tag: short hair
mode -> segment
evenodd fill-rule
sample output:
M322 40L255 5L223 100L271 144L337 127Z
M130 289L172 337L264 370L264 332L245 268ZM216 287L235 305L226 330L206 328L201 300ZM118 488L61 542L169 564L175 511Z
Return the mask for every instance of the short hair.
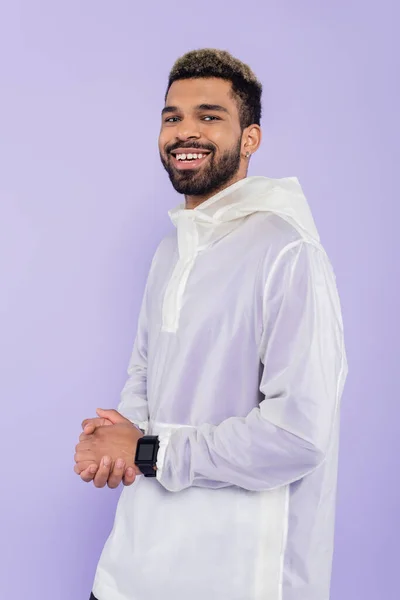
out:
M167 90L165 95L165 99L171 86L177 80L200 78L219 78L232 82L232 94L238 105L240 123L242 130L253 124L260 125L262 110L261 102L262 90L262 85L249 66L234 57L227 51L217 49L207 48L188 52L177 60L170 71Z

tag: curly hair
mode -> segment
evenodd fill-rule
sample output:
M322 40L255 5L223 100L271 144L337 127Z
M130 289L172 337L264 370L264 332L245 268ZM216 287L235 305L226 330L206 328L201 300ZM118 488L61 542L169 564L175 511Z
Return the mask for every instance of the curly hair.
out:
M165 95L165 99L171 86L177 80L197 78L219 78L232 82L232 94L238 105L240 122L242 129L254 124L260 125L262 110L261 103L262 85L248 65L235 58L227 51L217 49L207 48L188 52L177 60L170 71L167 90Z

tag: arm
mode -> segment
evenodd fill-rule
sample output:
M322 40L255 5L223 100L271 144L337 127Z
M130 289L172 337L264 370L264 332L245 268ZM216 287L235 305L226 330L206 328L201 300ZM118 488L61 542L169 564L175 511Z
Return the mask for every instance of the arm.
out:
M260 387L265 399L245 417L230 417L217 426L206 424L193 428L182 428L174 432L161 435L157 476L161 484L170 491L179 491L191 486L216 487L234 485L250 490L260 491L286 485L307 475L322 463L328 449L346 371L346 365L340 309L334 278L329 262L323 250L305 242L300 242L281 253L268 277L265 287L263 329L260 351L260 358L264 368Z

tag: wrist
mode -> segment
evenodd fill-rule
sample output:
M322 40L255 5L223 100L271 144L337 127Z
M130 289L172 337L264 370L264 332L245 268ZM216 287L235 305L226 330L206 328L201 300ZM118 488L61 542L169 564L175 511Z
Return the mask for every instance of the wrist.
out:
M159 447L159 440L158 436L146 435L138 439L136 449L134 461L135 465L145 477L156 477L156 466Z

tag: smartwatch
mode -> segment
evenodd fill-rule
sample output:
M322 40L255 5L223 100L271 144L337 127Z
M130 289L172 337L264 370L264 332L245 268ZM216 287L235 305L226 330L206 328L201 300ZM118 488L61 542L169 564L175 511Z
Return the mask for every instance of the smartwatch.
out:
M138 439L137 444L135 458L135 464L143 474L146 477L156 477L156 465L159 446L159 440L158 436L146 435Z

